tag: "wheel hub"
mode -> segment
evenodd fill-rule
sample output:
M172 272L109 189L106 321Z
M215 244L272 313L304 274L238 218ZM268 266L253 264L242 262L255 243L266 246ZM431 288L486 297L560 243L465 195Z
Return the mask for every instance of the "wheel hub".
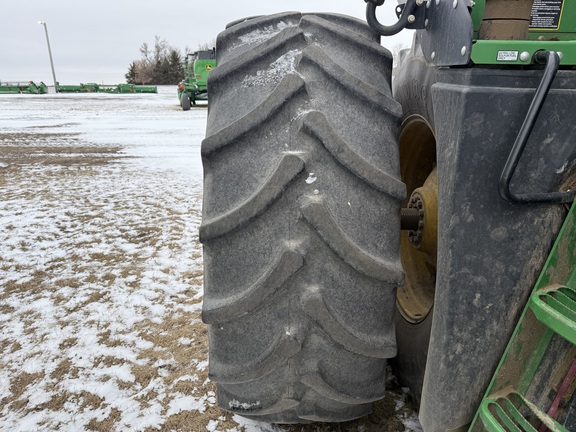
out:
M411 229L408 234L410 243L415 247L419 247L422 241L423 236L424 224L424 206L422 198L418 193L414 192L411 197L408 206L409 209L413 209L417 212L418 218L416 229Z

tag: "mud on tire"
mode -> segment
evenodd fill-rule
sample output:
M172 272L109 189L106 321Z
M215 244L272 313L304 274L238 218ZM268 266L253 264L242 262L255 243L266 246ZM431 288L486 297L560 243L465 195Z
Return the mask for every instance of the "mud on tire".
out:
M233 25L219 35L217 43L218 66L209 77L210 104L206 138L201 145L205 175L203 219L199 234L204 246L205 286L203 317L209 329L211 379L217 382L219 406L243 416L276 423L301 423L313 421L346 421L369 413L373 402L384 396L386 360L396 354L394 327L395 292L403 279L399 255L400 207L406 189L399 179L397 137L401 108L392 98L390 88L391 54L379 45L379 38L360 20L338 15L288 13L255 18Z

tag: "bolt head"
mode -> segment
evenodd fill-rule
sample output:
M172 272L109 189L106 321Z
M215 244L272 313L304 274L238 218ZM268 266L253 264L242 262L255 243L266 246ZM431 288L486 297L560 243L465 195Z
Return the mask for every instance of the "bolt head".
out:
M467 51L467 47L465 46L464 45L461 49L461 55L464 56L466 55Z
M413 15L409 15L408 18L408 22L410 23L414 23L416 19L417 18Z
M520 54L520 60L524 62L528 61L530 59L530 55L529 52L525 51Z

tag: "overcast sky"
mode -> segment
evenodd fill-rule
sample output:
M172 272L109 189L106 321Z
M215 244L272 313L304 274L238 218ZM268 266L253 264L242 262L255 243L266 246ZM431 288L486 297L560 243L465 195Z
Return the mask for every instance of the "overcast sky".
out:
M62 84L74 84L92 82L111 84L125 82L125 74L131 61L140 59L139 47L144 41L152 45L156 35L182 51L187 47L196 50L199 45L213 41L227 23L244 17L285 11L330 12L348 14L365 20L365 0L138 0L101 0L97 2L85 0L1 0L2 10L0 21L0 81L45 81L49 86L53 84L44 29L37 21L46 21L51 45L57 80ZM394 22L395 0L389 0L380 10L380 19L387 24ZM383 44L390 49L399 44L410 46L411 36L405 30L404 35L383 39Z

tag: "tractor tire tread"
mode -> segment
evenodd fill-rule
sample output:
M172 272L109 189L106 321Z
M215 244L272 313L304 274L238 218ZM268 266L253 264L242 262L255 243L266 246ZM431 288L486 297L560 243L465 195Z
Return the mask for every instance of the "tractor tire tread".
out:
M204 244L205 290L202 318L208 324L210 344L209 377L218 383L218 404L224 409L249 418L278 423L351 420L369 413L373 402L384 397L386 359L395 355L393 317L395 289L403 280L399 254L399 211L406 189L399 179L396 140L401 110L392 98L390 87L390 53L378 45L379 37L359 20L343 16L289 13L238 21L218 36L218 66L209 76L211 110L201 152L205 171L203 219L199 237ZM352 104L351 121L365 125L358 139L339 119ZM340 89L347 102L334 103L317 78L328 79L330 87ZM373 71L384 62L384 72L354 74L356 65L366 62ZM354 283L351 302L340 295ZM370 221L377 221L379 241L374 239ZM353 56L340 64L339 49ZM317 168L325 175L318 182L312 171ZM371 220L358 228L359 215Z

